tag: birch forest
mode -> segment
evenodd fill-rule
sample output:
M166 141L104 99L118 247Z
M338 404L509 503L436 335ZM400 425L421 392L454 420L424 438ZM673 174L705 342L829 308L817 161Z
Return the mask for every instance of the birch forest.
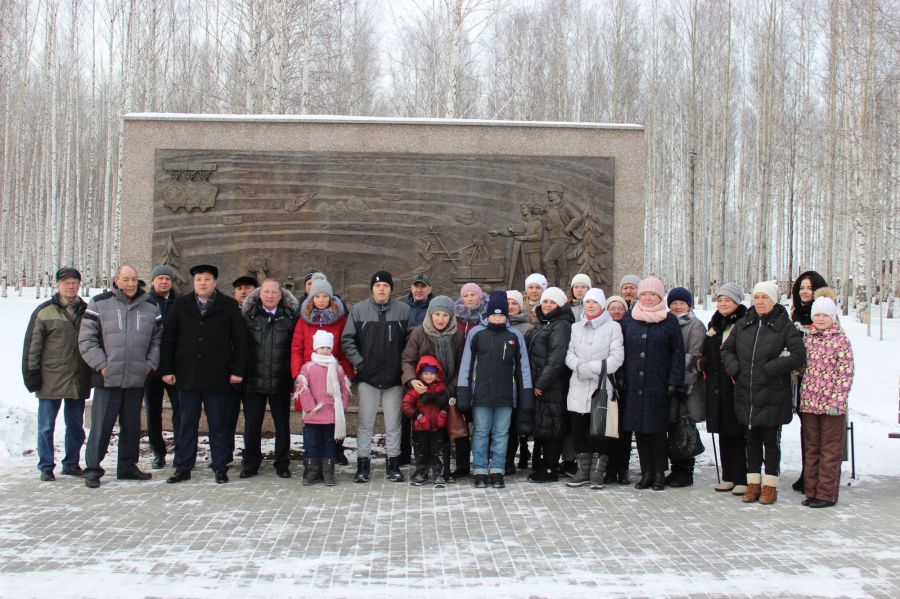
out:
M4 286L46 284L59 264L75 265L93 286L107 285L119 254L122 187L122 115L131 112L314 114L636 123L646 127L645 274L655 273L670 285L686 285L699 294L728 279L748 286L763 278L788 282L801 271L815 268L839 289L843 304L869 301L894 291L900 235L897 195L900 106L900 3L894 0L195 0L1 0L0 7L0 274Z

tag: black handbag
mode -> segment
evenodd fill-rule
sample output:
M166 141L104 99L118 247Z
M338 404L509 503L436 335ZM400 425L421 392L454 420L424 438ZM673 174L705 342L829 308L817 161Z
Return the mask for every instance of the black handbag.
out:
M690 459L704 452L705 449L695 422L691 416L686 405L682 402L680 408L680 414L678 420L670 426L668 438L668 454L670 459L677 461Z
M605 438L607 427L608 405L609 398L607 389L604 383L606 378L607 366L606 360L602 361L602 370L597 389L593 393L591 398L590 427L589 434L592 439L599 440Z

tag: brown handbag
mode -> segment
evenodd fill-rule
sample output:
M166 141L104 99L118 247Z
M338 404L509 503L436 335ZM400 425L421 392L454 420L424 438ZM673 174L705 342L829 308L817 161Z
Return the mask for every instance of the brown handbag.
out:
M465 438L469 436L468 424L463 414L455 405L448 406L447 425L447 429L449 438L451 441L456 439Z

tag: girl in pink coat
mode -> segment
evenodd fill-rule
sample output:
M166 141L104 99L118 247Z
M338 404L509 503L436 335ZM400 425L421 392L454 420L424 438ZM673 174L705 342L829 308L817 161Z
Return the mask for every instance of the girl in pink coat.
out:
M302 484L308 486L324 480L326 486L334 486L335 439L343 439L346 434L346 410L349 404L350 383L338 361L332 354L335 337L328 331L318 330L313 337L313 352L310 360L303 365L295 381L294 401L296 410L303 412L304 460L305 467Z
M807 357L800 390L799 412L801 416L804 457L804 491L806 498L801 504L812 508L833 507L838 498L846 426L847 400L854 375L854 363L851 345L837 321L837 307L831 299L823 296L816 299L812 306L812 327L804 339Z

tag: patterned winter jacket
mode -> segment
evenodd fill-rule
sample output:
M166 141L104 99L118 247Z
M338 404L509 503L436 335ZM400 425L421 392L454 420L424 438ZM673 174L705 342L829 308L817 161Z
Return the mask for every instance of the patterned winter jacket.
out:
M801 372L803 378L800 390L799 412L815 414L842 415L847 414L847 400L852 383L854 372L853 354L850 342L836 322L832 327L823 331L814 328L803 338L807 356L806 366Z

